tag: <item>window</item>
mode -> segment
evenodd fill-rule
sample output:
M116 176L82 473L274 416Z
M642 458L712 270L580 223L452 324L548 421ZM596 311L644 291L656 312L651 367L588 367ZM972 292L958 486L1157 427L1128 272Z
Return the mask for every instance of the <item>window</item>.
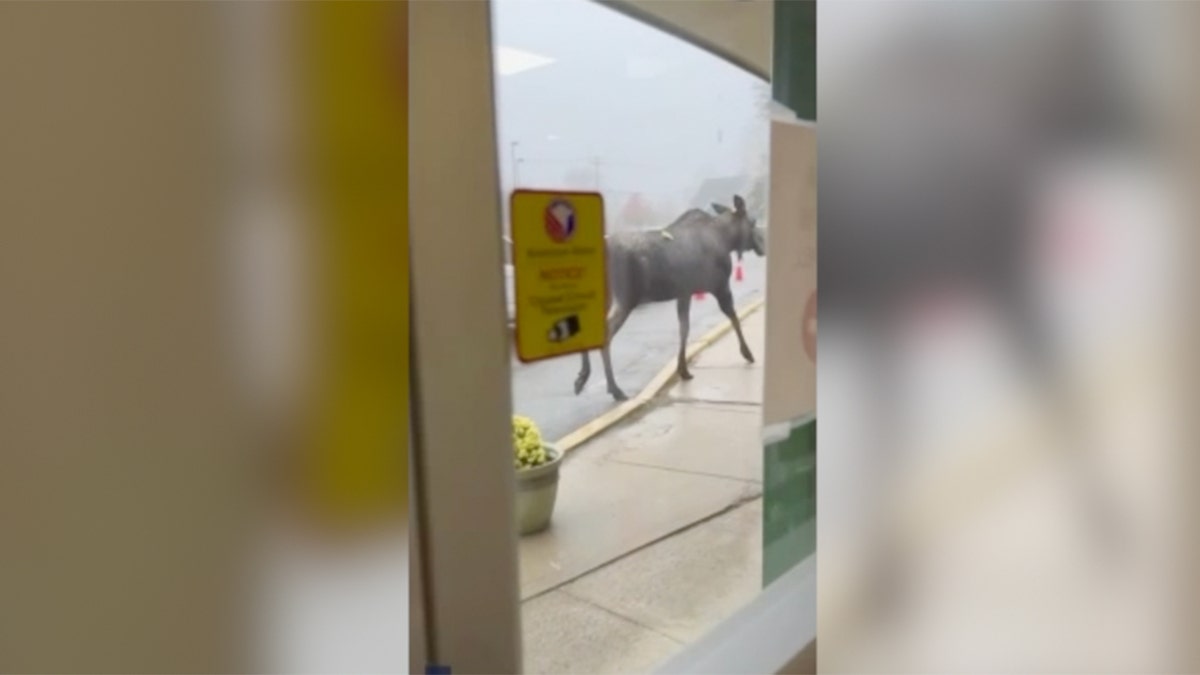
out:
M763 450L763 380L768 318L765 309L767 262L749 241L717 254L697 250L694 261L675 258L678 269L661 269L674 280L706 265L713 254L728 260L728 276L700 280L679 299L643 303L614 289L615 306L627 297L636 306L611 340L613 383L598 366L584 379L578 354L527 364L512 359L514 413L532 419L545 439L563 451L549 527L520 537L519 549L525 672L627 672L652 670L758 597L763 585L764 454L780 467L772 473L786 479L794 466ZM504 237L511 236L507 197L515 188L602 193L610 255L642 232L642 241L687 251L692 243L661 232L683 217L751 223L763 243L768 226L770 84L727 61L677 37L595 2L564 0L553 4L500 0L493 3L498 168L505 205ZM714 295L727 282L733 322ZM518 512L533 498L518 479ZM511 285L506 289L510 314L520 310ZM811 499L799 507L807 517L811 542ZM680 307L686 307L687 330L680 332ZM803 484L812 483L811 454ZM614 386L630 400L614 400ZM680 350L688 357L681 373Z

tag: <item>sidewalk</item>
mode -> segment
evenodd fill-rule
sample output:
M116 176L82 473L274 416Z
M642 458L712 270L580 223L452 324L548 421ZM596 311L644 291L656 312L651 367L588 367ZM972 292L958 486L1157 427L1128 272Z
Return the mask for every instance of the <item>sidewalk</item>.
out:
M761 416L764 313L761 309L742 322L746 338L760 364L747 365L739 354L736 336L731 331L698 357L692 365L693 381L673 384L642 411L566 456L553 524L547 533L521 539L520 561L525 670L530 673L596 673L648 671L757 596L761 585L761 511L762 477Z

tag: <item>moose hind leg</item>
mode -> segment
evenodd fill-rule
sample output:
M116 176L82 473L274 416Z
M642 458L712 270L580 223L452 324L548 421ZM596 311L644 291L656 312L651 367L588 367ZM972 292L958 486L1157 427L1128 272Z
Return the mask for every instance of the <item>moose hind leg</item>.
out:
M602 349L602 357L609 394L617 401L623 401L628 398L616 383L611 362L610 347L612 340L628 318L631 309L622 303L615 303L609 315L607 330L608 337Z
M729 319L736 333L739 342L741 354L748 363L754 363L755 360L746 342L740 325L740 321L736 313L730 289L727 287L714 294L721 310Z
M575 381L574 386L574 390L576 395L580 394L590 377L591 369L589 354L587 351L581 352L581 368Z
M681 380L691 380L694 376L689 372L686 356L686 352L689 333L689 318L691 299L691 295L681 297L677 301L677 312L679 325L680 341L677 371Z

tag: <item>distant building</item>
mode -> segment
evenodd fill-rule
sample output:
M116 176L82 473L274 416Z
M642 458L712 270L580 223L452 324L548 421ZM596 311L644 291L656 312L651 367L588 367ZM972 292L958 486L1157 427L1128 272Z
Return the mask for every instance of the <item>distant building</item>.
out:
M711 211L711 204L716 203L731 207L734 194L740 194L745 198L749 182L747 177L743 175L737 175L727 177L708 179L703 182L689 203L689 208L698 208Z
M619 215L618 227L622 229L642 229L661 224L657 222L658 216L654 208L641 193L634 193L626 201Z

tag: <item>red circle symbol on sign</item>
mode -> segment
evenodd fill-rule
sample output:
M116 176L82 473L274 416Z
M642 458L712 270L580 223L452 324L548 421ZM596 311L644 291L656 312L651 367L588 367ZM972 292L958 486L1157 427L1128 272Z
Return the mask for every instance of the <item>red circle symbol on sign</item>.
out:
M544 214L544 223L547 234L555 243L564 243L572 237L576 228L576 220L573 206L567 200L556 200L546 207Z
M816 291L812 291L808 300L803 314L802 325L803 344L806 354L814 364L816 360L817 334L817 302Z

